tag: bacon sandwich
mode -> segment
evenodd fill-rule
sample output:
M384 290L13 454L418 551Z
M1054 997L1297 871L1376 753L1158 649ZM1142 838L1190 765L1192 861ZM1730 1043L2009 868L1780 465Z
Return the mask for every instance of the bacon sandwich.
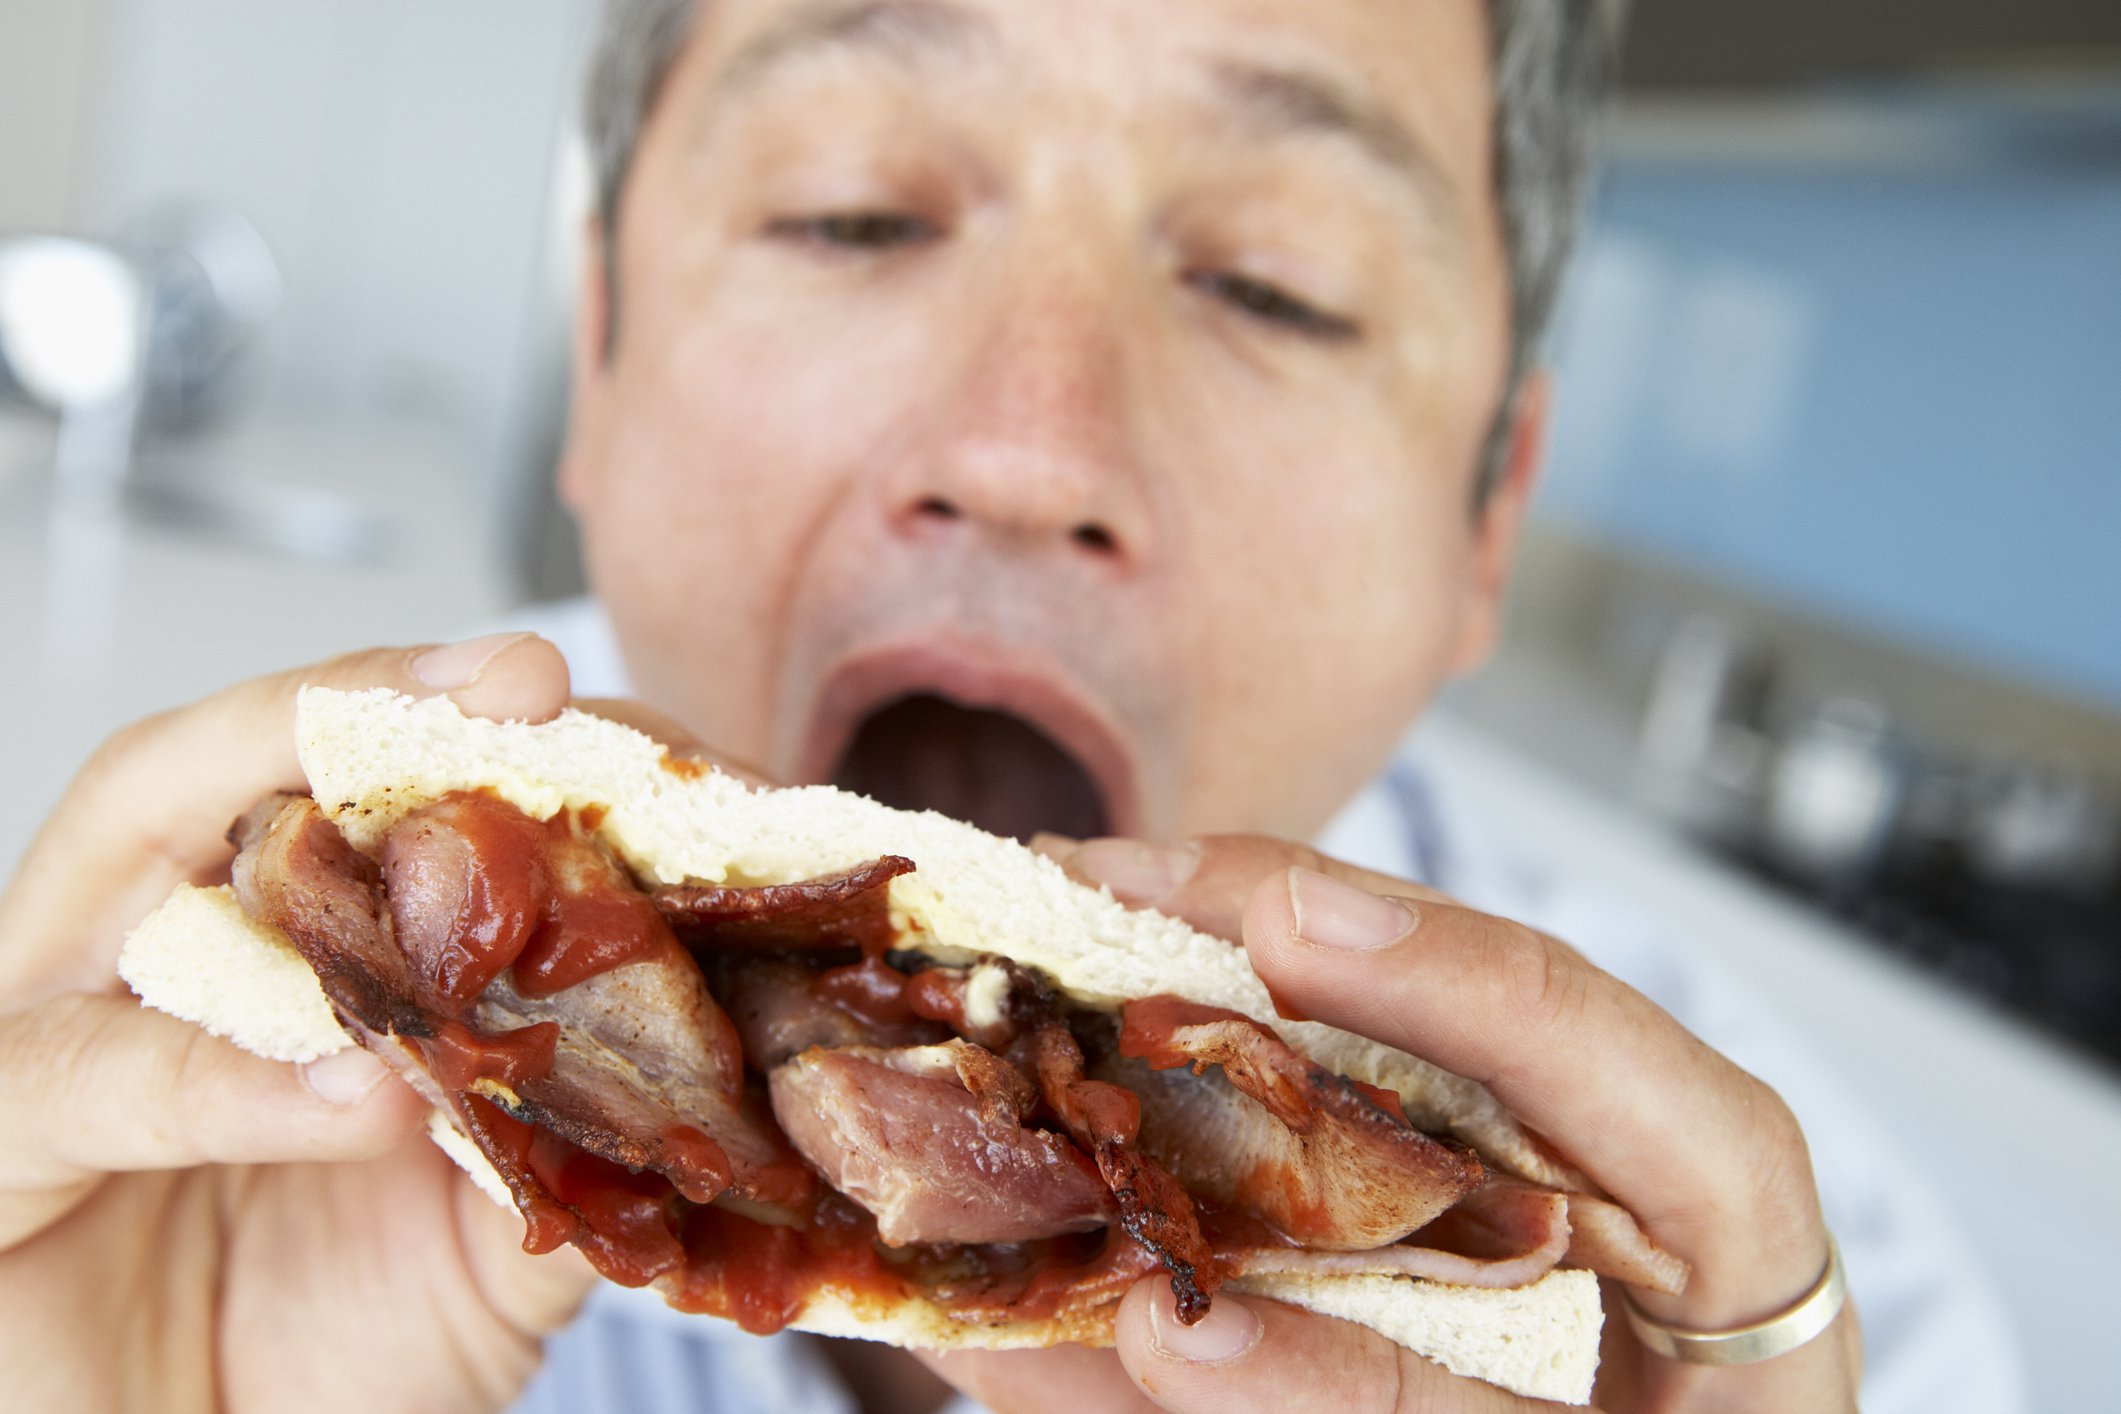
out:
M119 970L143 1000L273 1058L299 1062L357 1043L384 1058L434 1105L431 1135L496 1200L521 1212L529 1251L575 1244L606 1277L759 1332L790 1328L940 1350L1110 1343L1117 1302L1144 1275L1169 1279L1182 1318L1197 1319L1225 1287L1362 1323L1458 1372L1534 1397L1586 1402L1597 1367L1601 1276L1676 1291L1686 1269L1479 1086L1366 1037L1279 1016L1239 947L1074 882L1050 859L937 814L898 811L830 787L758 790L610 721L571 710L540 726L467 719L446 701L310 688L301 695L297 734L312 795L269 797L235 823L232 885L180 889L128 939Z

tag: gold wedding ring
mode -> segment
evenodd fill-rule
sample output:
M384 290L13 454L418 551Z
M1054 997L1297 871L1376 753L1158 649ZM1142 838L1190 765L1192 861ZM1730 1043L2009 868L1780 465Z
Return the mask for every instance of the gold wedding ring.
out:
M1785 1311L1761 1321L1721 1331L1694 1330L1670 1326L1654 1320L1639 1309L1630 1293L1623 1290L1623 1308L1637 1339L1652 1351L1674 1361L1717 1366L1748 1364L1770 1359L1804 1346L1831 1325L1846 1302L1846 1280L1838 1245L1830 1233L1827 1265L1813 1288Z

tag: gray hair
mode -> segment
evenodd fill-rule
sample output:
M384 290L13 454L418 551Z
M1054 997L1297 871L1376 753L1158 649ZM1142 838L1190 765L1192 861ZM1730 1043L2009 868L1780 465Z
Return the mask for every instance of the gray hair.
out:
M1488 0L1495 60L1495 183L1511 278L1512 347L1505 396L1489 432L1476 489L1483 499L1504 471L1521 383L1537 359L1575 237L1590 169L1590 140L1610 85L1623 0ZM584 115L610 279L613 227L636 142L666 75L690 33L699 0L604 0L599 36L588 74Z
M1613 82L1614 56L1627 0L1489 0L1495 70L1495 183L1511 277L1512 335L1508 380L1483 451L1476 482L1476 503L1485 499L1504 474L1523 380L1538 358L1574 244L1590 177L1592 138Z

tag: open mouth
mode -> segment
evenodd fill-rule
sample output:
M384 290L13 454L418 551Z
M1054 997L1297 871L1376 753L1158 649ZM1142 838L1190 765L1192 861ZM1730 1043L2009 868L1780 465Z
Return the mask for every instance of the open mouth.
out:
M1042 830L1085 839L1111 833L1109 803L1091 771L1068 749L1025 718L1006 711L966 706L931 693L915 693L886 701L861 719L833 768L831 782L897 808L934 810L999 835L1025 839Z

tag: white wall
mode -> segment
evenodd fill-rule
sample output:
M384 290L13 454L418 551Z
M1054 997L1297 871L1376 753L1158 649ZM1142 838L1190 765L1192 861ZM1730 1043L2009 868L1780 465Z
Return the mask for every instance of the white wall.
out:
M101 5L95 0L7 0L0 4L0 233L65 229L72 224L80 174L87 113L86 90L92 76Z
M507 445L507 421L535 318L554 154L578 73L593 0L101 0L107 9L94 88L94 140L84 165L80 218L93 229L164 198L201 196L238 209L258 225L283 265L288 289L260 392L268 407L361 420L430 419L461 433L476 463L491 468Z

